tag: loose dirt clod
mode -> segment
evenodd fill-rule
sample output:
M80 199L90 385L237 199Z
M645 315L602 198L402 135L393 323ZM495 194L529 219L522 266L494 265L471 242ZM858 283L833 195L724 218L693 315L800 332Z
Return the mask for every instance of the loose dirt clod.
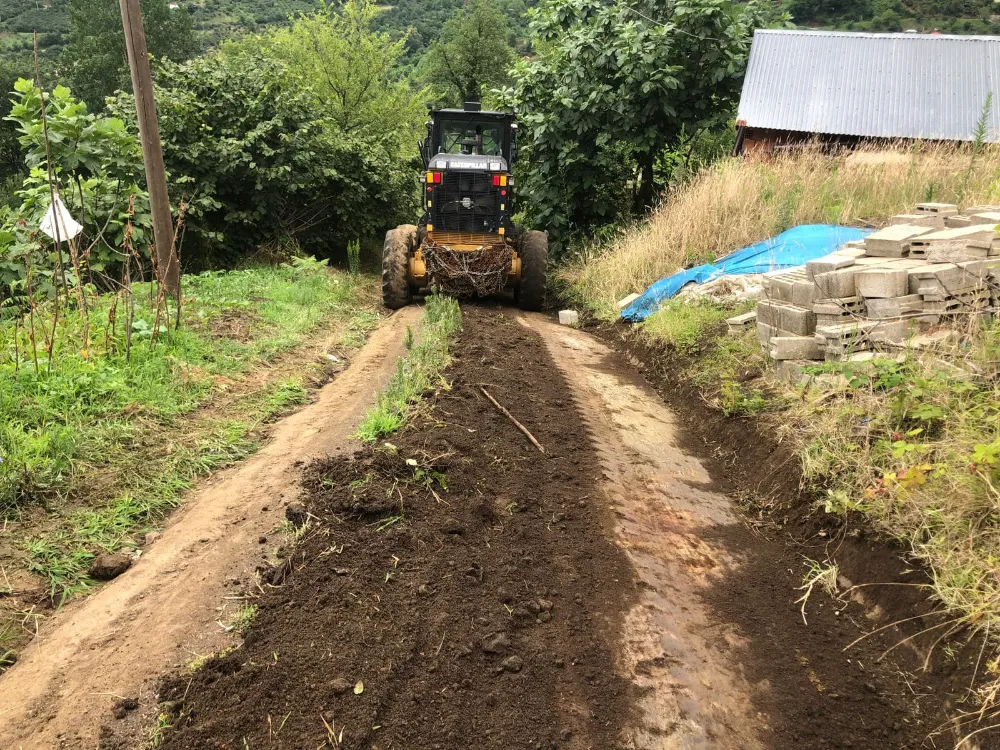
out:
M89 575L93 578L97 580L105 581L113 579L125 572L132 565L132 558L123 554L102 553L95 557L88 570Z

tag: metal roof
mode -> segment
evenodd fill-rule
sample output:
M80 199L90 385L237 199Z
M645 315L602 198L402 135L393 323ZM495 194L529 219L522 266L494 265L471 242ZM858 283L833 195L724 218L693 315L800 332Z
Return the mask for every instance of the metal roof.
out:
M803 132L893 138L970 140L989 93L993 93L986 140L1000 142L1000 37L784 30L756 30L754 37L737 118L751 127Z

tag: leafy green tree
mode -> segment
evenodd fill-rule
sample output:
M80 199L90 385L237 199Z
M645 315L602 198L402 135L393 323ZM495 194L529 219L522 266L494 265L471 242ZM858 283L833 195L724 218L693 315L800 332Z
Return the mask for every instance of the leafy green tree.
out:
M402 141L411 142L422 117L422 93L413 91L398 73L398 63L404 52L405 40L392 41L387 33L373 31L372 23L379 11L371 0L348 0L340 7L331 5L312 13L298 17L291 26L234 43L239 49L260 46L266 54L284 62L293 85L300 91L310 91L331 120L345 133L368 131L380 133L395 132Z
M119 4L117 0L71 0L69 8L69 42L62 55L67 77L76 93L95 111L103 107L105 98L119 89L130 89L130 80ZM198 50L190 15L179 9L170 9L168 0L142 0L141 8L148 49L152 56L177 61L186 59Z
M718 124L732 109L740 91L753 30L767 23L766 10L755 2L740 3L729 0L681 0L668 4L651 0L545 0L533 14L530 27L537 56L519 63L514 74L522 122L530 140L523 185L529 197L531 223L549 230L556 247L570 235L620 218L628 203L625 193L633 183L631 202L636 209L652 205L658 190L654 168L659 155L683 136Z
M502 86L509 81L509 69L516 57L509 40L511 35L507 17L494 3L487 0L473 0L472 4L459 10L444 24L439 37L423 57L417 70L418 75L429 83L440 87L448 93L453 103L468 101L481 101L485 88Z
M30 263L36 291L54 296L56 287L55 267L61 261L66 265L59 273L71 278L79 267L84 279L108 287L117 279L130 197L134 197L134 229L132 237L135 249L147 254L150 221L147 195L138 183L143 172L140 144L120 119L89 113L86 104L75 98L63 85L44 95L49 145L47 152L41 115L43 96L32 80L20 79L15 83L15 99L9 118L16 126L19 140L29 172L17 193L21 206L7 211L0 236L0 282L12 288L23 279ZM72 214L83 226L83 233L73 241L76 262L70 265L65 246L61 255L50 240L36 230L51 203L48 152L51 156L51 170L56 190Z
M263 245L298 245L315 254L331 254L356 237L371 236L414 215L416 190L414 159L401 158L397 132L390 127L354 127L348 132L340 130L311 88L299 88L297 77L290 75L284 64L258 49L232 45L182 63L162 62L155 77L161 136L173 203L185 198L188 207L182 257L185 268L208 268L234 264ZM122 95L111 103L112 110L134 123L135 111L131 96Z

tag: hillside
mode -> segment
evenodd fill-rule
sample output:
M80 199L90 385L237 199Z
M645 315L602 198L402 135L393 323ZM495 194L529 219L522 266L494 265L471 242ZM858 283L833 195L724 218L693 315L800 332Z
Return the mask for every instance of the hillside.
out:
M797 25L851 30L895 32L913 29L923 32L939 31L943 33L964 34L1000 34L1000 24L993 12L994 3L990 0L832 0L789 0L787 8Z

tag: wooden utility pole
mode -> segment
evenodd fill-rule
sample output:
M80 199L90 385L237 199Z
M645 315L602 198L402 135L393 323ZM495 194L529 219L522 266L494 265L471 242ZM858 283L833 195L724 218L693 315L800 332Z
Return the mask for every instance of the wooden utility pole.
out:
M160 137L144 29L138 0L119 0L126 45L126 51L131 74L152 217L157 274L167 293L175 298L179 296L180 282L179 261L173 245L174 237Z

